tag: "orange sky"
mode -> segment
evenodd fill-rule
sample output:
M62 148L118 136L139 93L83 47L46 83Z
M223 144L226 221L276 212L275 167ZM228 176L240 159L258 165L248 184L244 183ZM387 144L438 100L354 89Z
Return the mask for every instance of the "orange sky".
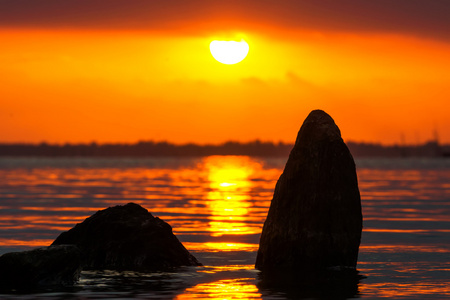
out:
M382 11L368 2L367 7L351 6L353 0L341 1L342 10L336 11L336 2L324 1L329 9L317 6L313 1L287 1L279 5L271 1L241 3L236 1L226 3L215 1L170 1L162 5L151 1L111 1L109 8L101 7L101 1L41 1L41 11L29 0L20 0L21 6L0 0L0 142L136 142L140 140L165 140L177 143L218 143L230 140L246 141L255 140L294 142L298 129L309 112L318 108L325 110L335 119L345 140L391 143L422 143L433 138L436 130L442 143L450 143L450 74L450 37L444 30L450 22L440 18L448 3L436 0L428 1L427 11L417 3L405 10L393 5L391 10ZM224 65L214 60L209 51L209 42L215 39L239 39L243 37L251 47L247 59L235 65Z

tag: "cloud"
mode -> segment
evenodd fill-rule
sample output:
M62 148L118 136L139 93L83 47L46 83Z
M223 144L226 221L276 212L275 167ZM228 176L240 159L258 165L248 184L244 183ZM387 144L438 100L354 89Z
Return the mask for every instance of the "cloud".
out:
M245 85L253 87L265 87L267 86L267 82L257 77L245 77L247 78L242 78L240 81Z
M286 74L286 78L292 83L298 86L302 86L313 87L314 85L310 82L298 76L295 72L291 71L288 71Z
M174 0L158 1L136 0L64 0L0 0L0 27L9 27L107 29L171 30L176 31L203 29L223 29L228 26L234 28L246 26L256 28L261 25L284 29L299 29L332 30L355 32L384 32L398 34L406 34L450 41L450 19L448 15L450 11L450 0L287 0L283 1L265 0L230 1L208 0Z

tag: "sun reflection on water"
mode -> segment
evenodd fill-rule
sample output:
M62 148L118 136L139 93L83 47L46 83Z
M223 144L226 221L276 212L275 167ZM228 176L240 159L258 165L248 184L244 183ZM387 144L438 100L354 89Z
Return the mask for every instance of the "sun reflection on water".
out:
M255 285L248 282L252 278L240 278L238 279L225 279L212 282L205 283L199 284L193 287L186 289L186 294L178 295L175 299L179 300L190 299L261 299L262 295L258 291L258 289Z
M247 234L258 233L259 227L250 226L246 218L249 213L249 209L252 205L250 193L252 188L251 175L262 168L260 164L248 157L242 156L211 156L204 159L204 167L208 172L207 178L210 189L206 196L208 205L211 212L209 226L213 236L221 236L225 234Z
M235 251L237 250L242 251L250 252L258 250L258 244L245 243L229 242L217 242L195 243L186 242L182 244L184 244L186 248L192 251L218 252Z

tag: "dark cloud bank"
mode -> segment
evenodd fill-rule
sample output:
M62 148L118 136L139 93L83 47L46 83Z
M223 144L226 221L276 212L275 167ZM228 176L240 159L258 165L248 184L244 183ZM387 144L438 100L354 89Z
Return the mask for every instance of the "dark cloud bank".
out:
M286 1L252 0L242 1L194 0L190 1L180 0L153 1L143 0L32 0L0 0L0 28L70 28L93 29L131 29L182 30L199 21L213 27L220 19L220 26L226 26L228 22L231 27L246 25L251 26L265 25L289 29L302 29L335 30L357 32L383 32L405 34L450 41L450 0L290 0Z

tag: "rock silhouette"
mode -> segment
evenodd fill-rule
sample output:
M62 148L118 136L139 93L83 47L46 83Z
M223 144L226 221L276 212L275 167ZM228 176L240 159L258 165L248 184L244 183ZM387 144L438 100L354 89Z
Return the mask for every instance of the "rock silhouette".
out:
M78 246L81 250L84 269L106 269L144 271L163 270L181 266L196 266L201 264L185 248L172 232L171 226L162 220L152 216L145 208L133 203L122 206L116 206L99 211L68 231L63 233L51 245L70 244Z
M54 246L39 248L27 251L7 253L0 256L0 290L31 290L40 288L55 287L71 286L78 280L81 270L80 251L76 246L70 245L62 245L58 246Z
M356 269L357 260L362 228L361 203L354 160L341 137L340 130L328 114L320 110L314 110L308 116L301 127L285 168L276 185L269 211L262 232L256 263L256 268L263 271L286 271L311 273L334 269Z

